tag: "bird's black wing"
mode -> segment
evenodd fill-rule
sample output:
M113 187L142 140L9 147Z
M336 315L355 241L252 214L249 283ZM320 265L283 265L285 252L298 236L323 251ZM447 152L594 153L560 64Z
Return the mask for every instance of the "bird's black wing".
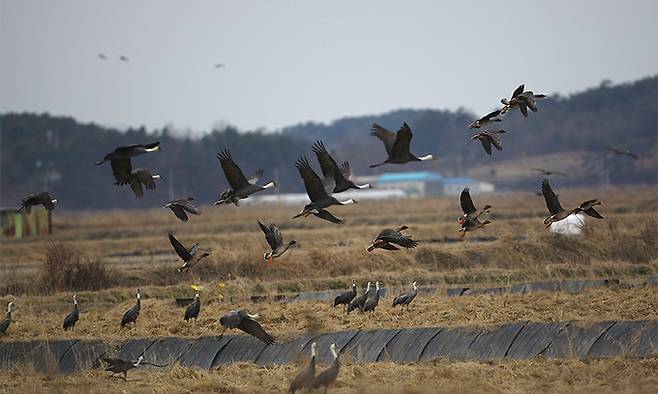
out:
M476 209L470 195L469 188L464 188L460 196L460 201L461 207L465 215L466 214L471 214L476 212Z
M130 159L111 159L111 165L112 171L116 181L116 185L123 185L129 183L131 180L132 167Z
M297 160L295 164L303 180L309 198L314 202L322 200L328 197L324 184L318 175L313 170L310 166L306 157L303 156Z
M496 116L500 115L501 110L499 109L498 109L486 115L480 119L482 121L487 120L491 120L491 119L496 117Z
M488 139L490 140L491 144L493 144L496 149L500 151L502 150L502 144L500 139L497 134L501 132L504 132L504 130L500 130L502 131L486 133L489 137Z
M266 240L269 245L273 251L279 246L278 241L277 243L277 238L273 232L272 227L273 223L269 228L259 221L258 222L259 226L265 235Z
M234 161L229 150L227 149L222 151L218 154L218 158L227 180L229 184L233 190L238 190L251 185L247 179L244 175L242 171L237 165Z
M188 249L184 247L184 245L177 240L174 236L173 234L169 233L168 236L171 244L178 255L184 262L186 262L192 259L192 255Z
M335 179L336 183L339 183L345 179L341 179L343 175L339 168L337 164L326 149L322 141L316 141L312 148L313 152L315 153L321 169L322 173L325 178L332 177Z
M188 217L183 208L178 205L170 205L169 207L176 217L185 222L188 221Z
M523 93L524 89L524 84L521 84L520 86L516 88L512 94L512 98L514 98Z
M268 334L257 321L249 318L245 318L238 324L237 328L259 339L269 345L275 344L276 342L275 338Z
M397 137L393 146L392 152L394 157L404 158L410 154L410 142L412 138L412 132L410 128L406 122L405 122L401 128L397 131Z
M143 184L149 190L153 190L156 188L156 184L152 174L148 169L142 168L137 168L132 173L133 177Z
M191 202L194 199L191 197L186 198L188 199L182 199L174 201L172 202L176 205L188 212L195 215L199 215L201 213L199 209Z
M485 151L488 155L492 155L491 140L488 136L483 137L485 138L480 138L480 141Z
M38 194L38 199L41 204L48 210L53 210L55 207L51 197L48 192L45 191Z
M396 140L396 134L390 131L375 123L372 124L371 131L371 135L375 136L381 140L384 144L389 157L393 157L393 147Z
M336 224L343 224L344 222L343 220L336 217L327 210L323 209L322 209L315 213L314 211L313 215L321 219L329 221Z
M553 191L551 187L547 178L544 178L542 182L542 193L545 199L547 207L551 215L555 214L558 212L564 210L560 203L557 196Z

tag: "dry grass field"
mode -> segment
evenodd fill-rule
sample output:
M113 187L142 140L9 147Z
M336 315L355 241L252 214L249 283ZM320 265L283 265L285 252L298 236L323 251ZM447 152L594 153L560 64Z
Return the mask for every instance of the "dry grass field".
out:
M589 290L581 294L551 293L512 294L446 297L440 292L418 296L408 314L390 309L391 296L382 300L374 318L355 313L349 315L325 303L249 303L249 295L347 288L353 278L360 284L378 279L395 293L410 286L412 280L441 289L453 286L503 286L526 281L571 278L618 278L631 283L658 273L658 198L654 187L562 190L558 187L563 205L572 206L592 197L602 200L605 220L590 219L580 237L555 236L541 224L547 210L542 198L529 193L474 196L475 205L493 204L490 227L468 234L464 242L446 242L458 237L458 197L375 203L368 202L332 210L347 223L341 227L313 218L291 220L297 208L280 206L202 207L202 215L182 224L166 209L129 212L77 213L54 211L54 235L42 239L2 240L0 247L0 303L15 302L14 322L1 341L42 338L102 338L110 341L145 336L189 336L215 335L219 332L218 317L229 309L245 308L262 315L262 325L280 339L292 338L306 331L322 332L346 329L473 325L481 326L508 322L576 320L586 322L608 319L658 319L658 299L655 288ZM486 363L440 361L415 365L374 364L345 366L332 392L383 392L416 393L436 391L545 392L646 391L657 386L657 360L612 359L583 362L571 360ZM18 370L0 372L0 392L86 392L91 384L96 392L251 392L262 387L267 392L283 392L298 366L264 368L242 364L204 372L175 367L162 371L142 370L132 374L133 383L110 379L99 370L71 377L46 376ZM382 228L406 224L421 246L412 250L366 252L366 247ZM270 266L261 258L267 245L255 220L277 223L287 239L295 238L300 244ZM177 273L178 262L168 241L167 232L173 232L185 244L199 243L213 254L187 274ZM193 296L192 284L203 284L201 317L197 324L182 321L184 309L176 306L173 298ZM143 289L142 313L135 328L121 330L118 323L123 312L133 304L135 287ZM60 327L76 293L80 301L81 318L74 332L64 333ZM492 237L480 242L476 237Z

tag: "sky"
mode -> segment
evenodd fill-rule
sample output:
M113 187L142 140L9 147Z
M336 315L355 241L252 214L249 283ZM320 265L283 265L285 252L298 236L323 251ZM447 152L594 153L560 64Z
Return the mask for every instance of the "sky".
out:
M114 127L145 126L150 129L168 126L200 134L218 124L230 124L244 130L272 130L306 121L325 122L348 116L380 113L401 108L467 109L484 115L521 83L535 92L569 94L597 85L605 78L617 83L658 74L658 1L566 0L540 2L516 1L327 1L188 1L0 0L0 111L47 112ZM129 62L119 61L119 55L127 56ZM101 52L109 58L103 61L98 56Z

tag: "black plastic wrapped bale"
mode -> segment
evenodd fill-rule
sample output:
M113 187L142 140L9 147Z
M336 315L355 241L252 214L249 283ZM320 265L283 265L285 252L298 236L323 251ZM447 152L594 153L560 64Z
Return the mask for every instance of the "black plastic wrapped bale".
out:
M420 356L419 361L427 361L441 358L452 359L465 359L467 355L469 347L474 340L479 336L483 330L461 327L455 328L444 328L435 336L430 340Z
M174 363L192 346L192 339L173 337L167 337L156 340L143 354L144 361L162 366L167 366Z
M588 356L596 358L605 358L616 357L633 356L637 356L642 331L647 327L648 321L618 321L604 332L592 346L589 351Z
M63 357L72 347L77 340L57 340L59 341L43 342L33 348L34 369L39 372L54 374L60 372L60 361Z
M410 363L418 361L425 347L433 337L443 329L439 328L411 328L409 329L402 329L394 338L389 341L384 350L380 355L378 361L392 361L400 363Z
M237 336L232 336L232 338L217 354L211 367L214 368L218 365L239 362L253 363L262 351L268 345L252 336L242 335Z
M296 361L308 343L312 340L313 336L308 333L293 341L286 342L268 346L261 352L255 362L259 365L282 365L291 363Z
M515 284L510 287L508 292L514 294L524 294L528 292L528 288L529 284L525 283L521 283L519 284Z
M504 358L513 342L524 326L525 322L520 323L513 323L504 325L487 330L483 330L481 334L477 337L469 347L467 354L467 358L471 358L479 360L488 360Z
M566 325L568 323L562 322L528 322L519 333L506 354L506 358L515 359L530 359L536 357L546 350L553 340Z
M464 295L497 295L507 293L509 289L506 287L494 287L490 288L472 288L465 292Z
M573 279L571 280L563 280L560 284L560 288L562 291L574 294L580 293L582 292L585 285L586 280L577 279Z
M316 342L317 346L317 354L316 358L318 362L329 363L334 361L329 349L331 344L335 342L338 353L341 353L345 347L359 332L358 330L351 330L349 331L344 331L322 334L316 337L307 343L302 352L301 359L308 359L310 356L312 342Z
M448 288L445 294L449 297L456 297L461 296L468 292L469 288L463 287L460 287L456 288Z
M330 290L328 291L324 291L304 292L298 294L294 301L307 301L322 302L332 300L337 296L341 294L345 290Z
M580 326L573 322L568 323L566 327L555 337L550 345L543 354L547 357L552 358L571 358L582 359L586 358L591 347L601 335L615 323L615 321L609 321L607 322L599 322L584 326Z
M377 361L388 342L396 336L401 330L399 329L381 329L383 330L364 331L360 331L345 347L342 352L346 357L351 356L352 360L356 362L373 362Z
M643 283L645 287L654 287L658 286L658 276L647 276L644 281L644 283Z
M650 321L645 329L641 334L639 346L637 355L640 357L658 356L658 321Z
M33 349L41 343L38 341L13 341L9 342L3 342L0 348L0 367L6 369L18 365L33 365L35 361L33 357Z
M211 337L203 337L194 341L187 352L183 353L179 359L180 364L185 367L192 367L192 366L208 370L212 367L213 361L221 349L228 344L232 337L228 336L213 336Z
M98 340L94 340L84 341L80 340L73 344L70 350L66 352L59 362L60 371L64 374L70 374L81 371L85 371L91 369L102 355L110 350L110 348L105 342Z
M155 339L151 338L140 338L138 339L133 339L125 341L121 345L118 353L118 357L124 360L131 361L135 361L151 346L155 343Z
M544 282L538 282L530 283L526 284L526 293L533 292L543 291L548 292L558 292L561 290L559 281L546 281Z

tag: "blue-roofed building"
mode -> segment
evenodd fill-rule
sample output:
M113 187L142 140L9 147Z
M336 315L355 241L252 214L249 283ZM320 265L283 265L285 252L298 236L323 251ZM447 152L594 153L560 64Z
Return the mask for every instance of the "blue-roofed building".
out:
M409 197L439 196L448 195L458 195L462 191L464 187L469 187L472 194L476 194L490 192L494 192L494 185L490 183L481 181L468 177L446 177L436 172L424 171L418 172L403 172L385 173L378 176L363 177L358 179L362 184L364 182L373 183L377 189L386 190L402 190Z

